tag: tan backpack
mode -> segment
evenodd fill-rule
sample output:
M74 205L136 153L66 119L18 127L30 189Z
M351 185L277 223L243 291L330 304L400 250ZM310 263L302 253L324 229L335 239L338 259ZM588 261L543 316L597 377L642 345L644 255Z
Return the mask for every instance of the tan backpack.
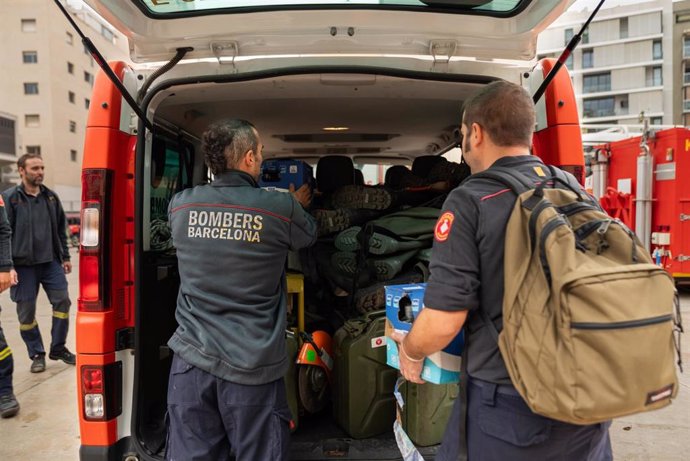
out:
M677 293L673 279L661 268L653 264L649 254L628 227L604 213L596 202L583 192L574 177L550 166L552 177L535 187L528 177L511 169L495 167L474 176L500 181L519 195L506 228L505 253L505 291L503 307L503 329L500 335L482 308L479 312L497 341L513 384L534 412L561 421L577 424L591 424L668 405L678 392L675 357L677 352L680 367L679 335L682 331ZM548 184L562 183L565 188L551 188ZM678 333L678 344L674 339L674 331Z

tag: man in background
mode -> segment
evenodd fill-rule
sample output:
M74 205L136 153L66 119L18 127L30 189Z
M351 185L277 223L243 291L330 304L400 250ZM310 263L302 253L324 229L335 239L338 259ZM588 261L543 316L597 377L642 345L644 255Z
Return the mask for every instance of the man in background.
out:
M44 288L53 310L49 359L60 360L73 366L76 362L75 355L65 347L69 323L69 309L71 304L68 293L66 276L72 269L67 243L66 217L57 194L43 185L45 167L41 156L36 154L25 154L18 159L17 164L22 183L2 193L12 233L12 257L18 280L17 284L11 288L10 297L17 305L21 336L26 344L32 363L30 371L34 373L42 372L46 369L45 358L46 353L36 317L36 303L40 285Z

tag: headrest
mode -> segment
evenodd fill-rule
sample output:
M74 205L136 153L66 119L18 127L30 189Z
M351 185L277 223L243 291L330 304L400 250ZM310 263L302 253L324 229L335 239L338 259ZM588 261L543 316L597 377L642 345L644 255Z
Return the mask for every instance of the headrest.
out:
M433 167L438 163L447 159L441 156L431 155L423 155L425 156L420 156L414 159L412 166L412 173L421 178L426 178L430 172Z
M346 185L350 185L354 184L354 166L351 158L346 156L334 155L329 155L320 158L317 164L316 177L317 188L320 192L325 193L332 192L341 187Z

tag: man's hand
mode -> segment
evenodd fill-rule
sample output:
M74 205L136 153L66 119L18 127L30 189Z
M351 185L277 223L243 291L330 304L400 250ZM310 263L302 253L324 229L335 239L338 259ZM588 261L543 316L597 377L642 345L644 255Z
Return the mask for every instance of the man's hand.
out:
M64 271L65 274L70 274L72 270L72 265L70 261L64 261L62 264Z
M304 208L308 207L311 202L312 198L312 193L311 189L308 184L303 184L299 189L295 190L294 184L289 184L289 190L297 200Z
M9 288L11 285L11 276L10 272L0 272L0 292L2 292Z
M405 379L410 382L421 384L426 383L421 377L422 368L423 368L424 357L420 358L411 357L407 355L403 344L407 335L406 333L402 333L398 331L393 331L391 337L398 345L398 352L400 368L400 372Z
M18 276L18 275L15 269L11 269L9 273L10 274L10 278L11 286L15 286L19 283Z

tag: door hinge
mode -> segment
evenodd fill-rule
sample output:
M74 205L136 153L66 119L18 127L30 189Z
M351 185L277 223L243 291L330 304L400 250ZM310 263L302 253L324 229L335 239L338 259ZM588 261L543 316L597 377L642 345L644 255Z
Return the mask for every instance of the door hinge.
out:
M433 59L432 69L437 70L446 70L448 66L451 57L454 55L457 48L457 42L453 40L431 40L429 43L429 52Z
M232 65L234 71L236 71L235 60L239 53L239 44L235 41L220 41L216 42L211 42L210 47L219 64L228 64Z
M135 339L134 328L128 327L116 331L116 350L134 349L135 345Z

